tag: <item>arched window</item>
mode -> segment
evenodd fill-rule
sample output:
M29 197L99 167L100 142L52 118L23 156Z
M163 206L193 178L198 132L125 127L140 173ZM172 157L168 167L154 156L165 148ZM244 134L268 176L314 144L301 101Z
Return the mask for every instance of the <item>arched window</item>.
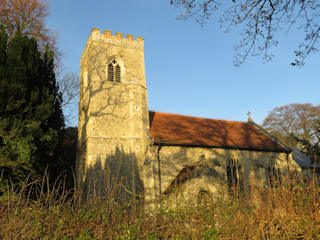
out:
M228 184L229 192L232 193L238 194L239 192L243 192L244 188L243 181L242 168L238 160L232 158L228 160L226 168L227 174L227 180Z
M268 163L267 170L267 174L266 172L267 178L267 183L268 183L270 187L274 187L279 184L281 183L281 174L280 169L276 169L275 165L275 161L274 159L270 159Z
M108 76L107 74L108 81L121 82L121 68L118 62L114 59L108 64Z

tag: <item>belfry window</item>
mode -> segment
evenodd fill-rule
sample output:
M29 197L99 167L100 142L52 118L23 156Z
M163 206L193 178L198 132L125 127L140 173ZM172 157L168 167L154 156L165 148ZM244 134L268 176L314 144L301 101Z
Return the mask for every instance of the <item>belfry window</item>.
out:
M108 73L107 77L108 81L117 82L121 83L121 68L118 62L114 59L108 64Z

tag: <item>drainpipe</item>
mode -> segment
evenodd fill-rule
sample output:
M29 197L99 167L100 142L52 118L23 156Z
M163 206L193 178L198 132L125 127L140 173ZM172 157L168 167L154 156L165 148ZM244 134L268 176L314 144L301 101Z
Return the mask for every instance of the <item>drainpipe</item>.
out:
M286 159L287 163L288 173L289 179L290 177L290 173L289 160L289 156L290 152L286 152Z
M161 176L160 161L160 155L161 145L162 144L158 143L157 157L158 165L158 173L159 189L159 197L161 198L162 193L161 184Z

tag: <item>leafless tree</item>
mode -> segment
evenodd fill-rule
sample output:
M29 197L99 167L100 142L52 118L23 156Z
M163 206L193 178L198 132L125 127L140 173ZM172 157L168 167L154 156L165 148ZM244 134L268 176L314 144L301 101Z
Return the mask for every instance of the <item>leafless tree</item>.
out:
M77 73L68 71L70 72L65 73L61 79L59 81L59 88L62 94L63 98L63 106L70 104L74 104L76 102L77 104L77 100L76 98L78 97L80 89L80 85L79 76Z
M320 115L320 105L314 106L308 103L306 104L291 104L280 107L274 108L264 120L262 126L271 133L286 143L291 146L295 146L298 142L297 139L303 139L313 144L318 140L319 127Z
M45 25L45 20L48 14L48 10L49 6L47 0L0 0L0 25L3 25L8 33L9 37L12 38L18 29L26 36L35 38L38 42L40 49L44 50L47 44L55 53L55 59L59 58L60 54L56 46L56 35L51 32Z
M242 64L249 55L256 56L262 56L263 60L268 61L274 56L271 50L279 43L276 36L279 31L289 32L290 29L295 28L299 29L304 32L304 37L302 37L301 42L294 53L296 57L291 64L295 66L300 66L304 65L306 59L309 54L318 50L320 27L320 3L316 0L234 0L230 1L218 0L170 0L171 5L185 10L179 17L183 19L188 19L192 18L202 25L206 23L212 16L217 16L225 29L227 31L235 27L241 26L243 38L236 47L236 52L234 62L235 65Z
M60 77L58 79L59 89L62 94L63 102L62 107L64 112L66 123L66 125L70 126L74 126L76 122L78 110L78 104L80 92L80 78L78 74L74 72L69 71L69 72L59 74Z

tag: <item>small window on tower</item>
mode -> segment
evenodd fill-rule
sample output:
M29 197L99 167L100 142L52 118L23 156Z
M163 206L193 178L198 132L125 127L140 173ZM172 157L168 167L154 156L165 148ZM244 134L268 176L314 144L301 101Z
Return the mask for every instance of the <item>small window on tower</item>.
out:
M108 81L117 82L121 83L121 68L118 62L114 59L108 65L108 73L107 77Z

